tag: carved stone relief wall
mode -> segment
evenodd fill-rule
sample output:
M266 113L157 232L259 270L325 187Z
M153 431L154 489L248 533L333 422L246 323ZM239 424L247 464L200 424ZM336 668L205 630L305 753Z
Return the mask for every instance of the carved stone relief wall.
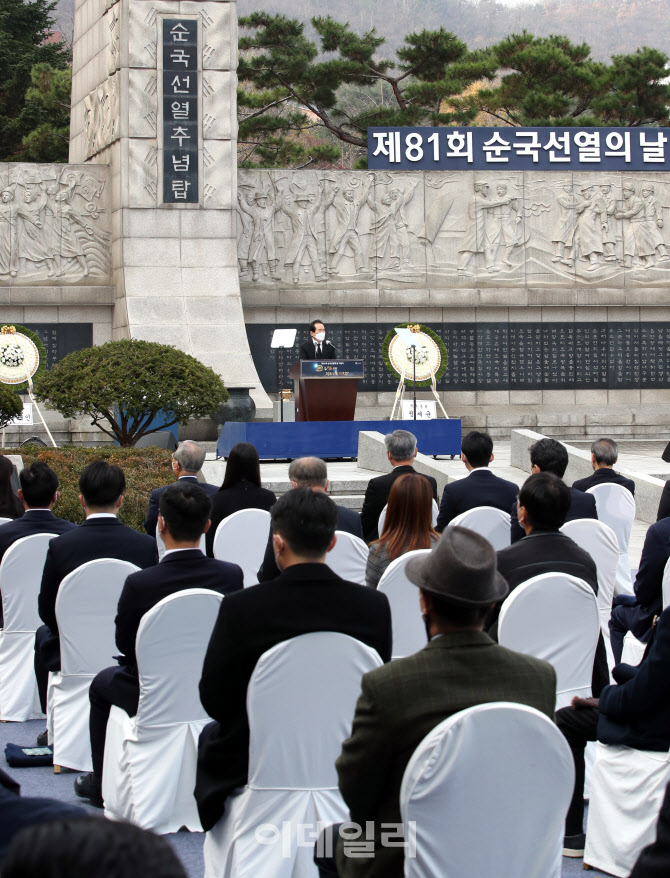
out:
M106 66L107 78L87 94L83 103L85 148L86 158L92 157L118 139L120 118L120 82L117 73L120 67L120 42L121 30L120 17L121 3L117 2L108 6L103 17L107 41Z
M109 226L108 169L104 166L9 164L0 167L0 285L35 284L108 284L110 280L110 255L111 239Z
M245 287L407 288L538 287L666 287L670 281L670 178L661 174L619 174L535 172L429 173L243 171L238 173L238 260L241 284Z

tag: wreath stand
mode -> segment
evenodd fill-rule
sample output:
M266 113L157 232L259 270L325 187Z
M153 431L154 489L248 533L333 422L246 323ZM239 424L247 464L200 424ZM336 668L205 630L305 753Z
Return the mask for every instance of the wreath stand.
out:
M34 397L32 377L39 365L39 353L38 351L35 367L32 371L28 368L25 358L21 361L26 375L27 387L27 391L30 399L38 415L53 447L56 449L57 445L45 421L41 411ZM23 334L17 333L14 327L2 327L3 334L20 336L26 338ZM5 429L3 426L2 435L2 445L4 448L5 442ZM4 383L10 384L13 382L5 382ZM33 345L35 344L30 340Z
M416 349L418 345L417 333L403 327L396 327L395 331L407 349L412 348L413 380L413 410L414 420L416 420ZM396 409L401 414L405 391L405 386L408 356L405 356L391 414L390 420L394 420ZM443 414L445 419L449 419L437 392L435 374L429 360L428 365L431 376L431 392Z

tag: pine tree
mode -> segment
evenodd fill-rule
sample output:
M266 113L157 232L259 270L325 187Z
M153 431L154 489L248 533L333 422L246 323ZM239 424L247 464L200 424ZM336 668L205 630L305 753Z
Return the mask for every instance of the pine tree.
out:
M58 82L58 72L66 70L70 62L70 53L62 43L44 43L54 25L54 11L57 4L48 0L0 0L0 161L20 161L28 158L34 161L67 161L68 147L62 136L63 129L69 126L69 99L66 106L49 106L49 100L36 99L35 88L47 93L53 89L56 94L62 94L62 74Z

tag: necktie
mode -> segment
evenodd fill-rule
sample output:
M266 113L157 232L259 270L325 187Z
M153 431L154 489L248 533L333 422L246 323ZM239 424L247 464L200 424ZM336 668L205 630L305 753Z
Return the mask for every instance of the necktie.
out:
M321 359L322 355L321 343L320 345L320 342L317 346L317 359Z

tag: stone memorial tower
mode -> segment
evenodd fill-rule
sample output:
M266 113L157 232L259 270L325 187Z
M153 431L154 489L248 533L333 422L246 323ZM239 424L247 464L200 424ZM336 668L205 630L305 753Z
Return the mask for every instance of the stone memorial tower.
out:
M70 162L109 165L112 277L114 288L113 338L140 338L175 345L215 369L229 386L251 386L260 417L269 415L271 407L254 367L246 334L239 287L236 248L237 149L236 99L237 31L236 2L220 0L76 0L74 39Z

